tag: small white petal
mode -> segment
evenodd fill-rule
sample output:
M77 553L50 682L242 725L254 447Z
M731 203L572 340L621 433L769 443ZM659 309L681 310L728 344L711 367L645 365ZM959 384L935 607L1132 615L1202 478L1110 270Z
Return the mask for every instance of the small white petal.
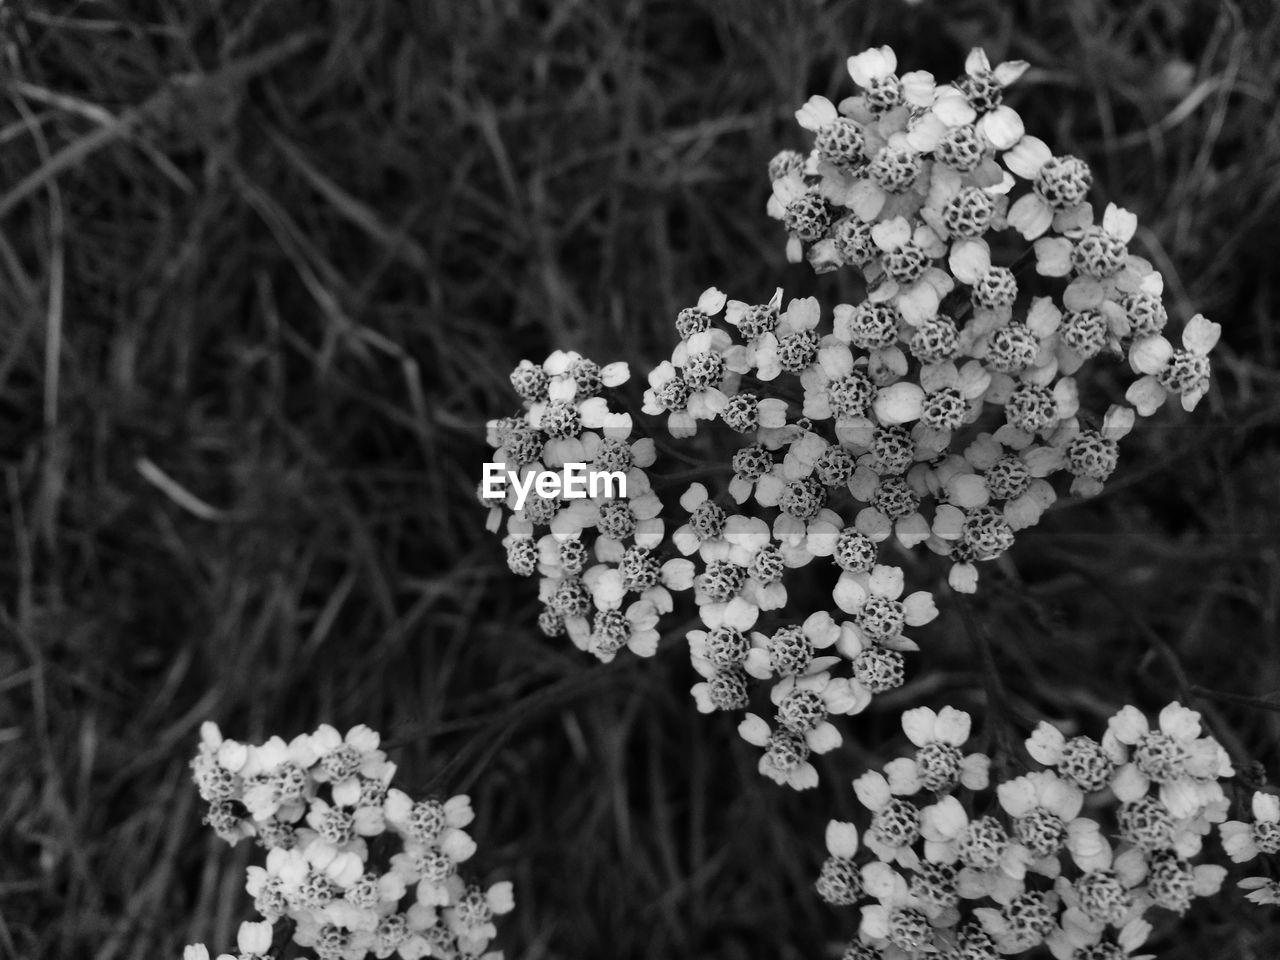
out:
M696 308L709 316L717 315L725 305L727 299L725 293L714 287L708 287L699 297Z
M768 743L771 732L767 722L758 716L750 713L739 723L738 732L743 739L754 746L763 747Z
M1014 146L1025 133L1023 121L1016 111L1006 105L1002 105L983 116L979 123L980 130L997 149L1006 150Z
M897 567L885 565L877 565L872 569L868 582L868 587L871 593L883 597L894 599L901 595L905 582L903 570Z
M1105 415L1101 432L1104 438L1118 440L1128 435L1136 421L1135 411L1129 407L1121 405L1112 405Z
M989 247L984 241L976 239L961 239L952 244L948 262L955 279L972 286L982 276L990 270L991 264Z
M902 714L901 721L904 732L912 743L919 748L935 740L935 726L938 715L929 707L918 707L907 710Z
M1018 80L1029 67L1029 62L1024 60L1005 61L995 67L993 73L996 80L1003 87L1007 87Z
M1051 237L1043 237L1035 242L1034 247L1037 264L1036 269L1041 276L1067 276L1072 270L1071 257L1072 243L1065 238Z
M1201 314L1196 314L1187 324L1183 331L1182 342L1185 348L1195 354L1206 355L1212 350L1219 340L1221 332L1221 325L1210 321Z
M974 563L955 563L948 573L948 583L952 590L958 593L972 594L976 592L978 577L978 572Z
M1124 764L1113 777L1111 781L1111 788L1116 797L1122 802L1133 802L1146 795L1150 784L1148 778L1142 774L1134 764Z
M890 802L892 795L887 781L883 775L876 771L868 771L853 781L853 787L860 803L867 809L874 812L880 810Z
M1033 136L1023 136L1017 144L1003 154L1002 159L1007 168L1016 175L1027 180L1033 179L1044 165L1053 156L1045 141Z
M1280 822L1280 796L1259 791L1254 792L1251 802L1251 807L1254 818L1259 821L1274 823Z
M838 113L833 103L826 97L816 95L811 97L795 114L797 121L803 128L815 132L827 126L837 119Z
M976 112L966 98L952 90L948 92L940 91L932 109L932 113L948 127L957 127L972 123L976 117Z
M864 88L870 86L873 81L893 74L897 66L896 54L888 45L875 48L871 48L848 58L847 63L848 72L855 83Z
M832 820L828 823L825 835L826 845L829 853L834 857L851 858L856 854L859 846L859 836L856 826L852 823Z
M1150 732L1150 727L1145 715L1136 706L1126 705L1108 720L1108 730L1123 744L1134 745Z
M938 713L936 727L936 738L941 742L957 747L963 744L969 737L971 728L971 719L968 713L948 705L943 707Z
M1133 237L1137 226L1137 216L1131 212L1118 207L1113 203L1108 205L1104 213L1102 225L1105 232L1114 237L1126 243Z
M873 403L873 411L881 424L886 426L903 424L918 420L923 411L924 393L919 386L908 381L901 381L883 388L878 393Z
M925 591L916 591L906 597L903 603L905 623L910 626L920 626L932 622L938 615L938 610L932 593Z
M991 64L984 50L979 47L974 47L967 53L964 65L965 72L970 76L978 76L991 71Z
M1062 732L1046 721L1041 721L1025 743L1027 751L1036 761L1047 766L1055 766L1061 759L1066 740Z
M1139 416L1151 416L1166 400L1167 394L1163 387L1154 376L1147 375L1141 378L1130 385L1125 394L1125 398L1135 409Z

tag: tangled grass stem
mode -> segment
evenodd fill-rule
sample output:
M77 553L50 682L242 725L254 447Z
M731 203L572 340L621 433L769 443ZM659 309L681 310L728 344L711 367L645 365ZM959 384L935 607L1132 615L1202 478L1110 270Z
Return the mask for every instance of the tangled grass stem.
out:
M1122 615L1147 642L1152 650L1166 665L1174 680L1180 702L1189 703L1200 700L1207 718L1211 721L1215 732L1227 748L1238 771L1250 771L1242 774L1242 781L1247 785L1263 767L1247 748L1235 727L1214 707L1213 701L1227 702L1280 713L1280 704L1244 695L1212 690L1192 683L1177 650L1156 630L1134 613L1124 601L1108 583L1068 554L1058 553L1058 558L1075 572Z
M988 743L992 760L1003 778L1011 777L1011 767L1020 766L1014 736L1013 709L1009 701L1008 693L996 662L991 638L985 627L980 623L971 606L971 601L965 596L953 593L962 623L981 663L984 690L986 695L987 711L984 723L984 736Z

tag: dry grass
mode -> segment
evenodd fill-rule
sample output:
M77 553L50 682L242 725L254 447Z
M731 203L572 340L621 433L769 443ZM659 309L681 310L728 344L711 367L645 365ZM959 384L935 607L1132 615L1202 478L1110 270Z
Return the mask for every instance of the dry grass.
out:
M789 797L759 779L728 718L696 717L686 695L691 676L678 642L652 662L597 666L530 631L534 597L509 575L470 498L485 420L512 407L504 373L519 359L562 346L643 368L671 348L670 318L708 284L761 300L774 286L835 296L846 282L782 264L780 235L763 213L765 162L779 148L800 143L790 112L811 93L845 91L844 56L868 44L893 43L905 68L956 72L969 45L1036 63L1014 99L1032 131L1095 165L1098 201L1122 201L1146 226L1137 243L1166 275L1172 313L1205 312L1225 325L1216 391L1194 419L1170 414L1129 442L1118 482L1096 502L1064 506L1020 546L980 602L1021 713L1095 723L1123 701L1159 706L1178 686L1144 629L1176 648L1196 685L1257 696L1280 688L1280 562L1276 233L1280 226L1280 19L1266 3L1054 2L567 3L244 0L231 2L0 4L5 99L0 109L0 447L7 546L0 559L0 957L171 957L192 938L227 946L246 905L240 878L250 850L225 850L203 827L185 768L199 721L210 716L244 739L362 721L386 731L409 784L473 791L484 870L516 881L520 906L504 937L511 957L817 957L854 928L809 893L826 816L852 807L848 787ZM831 765L846 774L891 752L892 710L919 700L981 705L967 644L950 613L928 633L922 668ZM1222 900L1160 937L1161 957L1275 957L1280 941L1262 917ZM1198 700L1233 750L1277 765L1280 717L1224 701Z

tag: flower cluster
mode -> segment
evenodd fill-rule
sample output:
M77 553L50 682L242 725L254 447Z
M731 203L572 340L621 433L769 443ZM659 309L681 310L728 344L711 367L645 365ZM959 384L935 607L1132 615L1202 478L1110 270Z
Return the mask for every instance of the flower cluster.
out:
M666 537L661 504L645 472L657 455L653 439L631 439L631 415L611 411L601 391L624 384L630 375L624 362L601 366L573 352L556 351L541 366L524 360L511 374L511 383L525 405L523 414L489 422L488 441L495 450L492 462L522 478L537 476L543 469L581 462L587 470L625 477L625 497L612 488L580 498L546 497L532 489L519 510L514 490L502 505L481 499L490 506L489 527L496 531L507 512L505 546L509 568L518 575L539 577L543 610L538 623L547 636L568 635L575 645L607 662L625 648L645 657L656 651L658 617L672 609L671 590L688 589L692 582L693 564L680 558L663 559L656 550Z
M1064 470L1072 476L1072 493L1095 494L1116 466L1118 440L1174 392L1191 411L1210 386L1209 359L1221 329L1198 314L1185 326L1178 350L1162 335L1169 320L1160 298L1164 282L1148 261L1127 250L1138 224L1134 215L1111 204L1097 224L1087 196L1093 178L1087 164L1072 155L1054 156L1043 141L1027 133L1003 93L1028 67L1022 60L993 66L980 48L969 53L964 78L941 86L924 70L898 76L895 52L882 46L849 58L848 71L861 92L837 105L816 95L796 115L816 139L808 156L786 151L772 161L769 212L788 227L790 259L806 257L818 272L848 267L861 271L869 291L863 304L836 306L835 339L860 351L852 364L872 376L850 411L844 379L851 364L842 351L823 350L821 385L838 384L832 395L806 407L805 416L820 417L833 409L839 440L842 420L869 416L875 429L909 426L914 461L931 461L957 449L914 485L939 503L931 527L915 519L904 533L953 558L952 588L972 591L976 574L973 564L1004 552L1017 530L1034 524L1056 495L1044 478ZM1087 361L1105 355L1126 359L1138 378L1098 422L1080 409L1077 374ZM1031 297L1017 266L996 265L988 238L1009 230L1035 243L1025 259L1041 277L1067 280L1059 295ZM956 445L953 432L978 421L987 406L1002 409L1004 420Z
M1080 158L1055 155L1023 125L1003 94L1028 66L1021 61L992 65L981 49L970 52L963 77L944 85L922 70L899 75L894 51L882 46L849 58L848 73L861 92L839 103L813 96L795 115L815 139L808 155L786 150L771 162L769 212L787 227L789 257L806 258L818 272L851 268L865 279L866 298L825 311L815 297L740 301L711 286L675 317L675 348L648 376L641 409L676 439L728 439L728 482L694 482L678 493L685 522L668 526L644 469L655 462L653 439L630 440L631 417L610 412L600 390L623 383L627 371L558 352L540 366L524 361L511 377L527 411L489 425L496 458L521 472L575 458L631 470L627 501L531 501L509 518L504 542L513 571L541 575L542 627L607 661L625 647L642 656L655 652L658 617L673 608L673 592L691 591L702 626L687 633L699 710L750 710L753 684L766 683L773 718L749 712L739 732L762 751L761 772L799 789L817 780L810 758L841 743L833 718L862 711L872 697L904 682L904 653L918 648L908 632L937 616L931 593L906 589L903 556L919 547L946 559L951 590L974 592L980 563L998 559L1058 498L1055 476L1067 474L1073 495L1097 494L1117 466L1119 441L1174 392L1189 411L1209 388L1209 359L1220 328L1197 314L1181 330L1181 350L1169 342L1160 273L1127 248L1137 228L1135 216L1111 204L1098 218L1088 200L1092 174ZM788 572L820 561L838 568L829 606L789 612ZM1081 407L1086 363L1108 359L1121 369L1122 386L1100 416ZM1000 264L1004 233L1026 254Z
M267 960L275 923L291 922L293 943L310 948L320 960L359 960L369 955L414 960L424 957L501 959L501 952L485 952L496 931L493 918L513 909L511 883L501 882L485 888L463 880L457 867L473 855L477 846L465 829L474 816L467 796L416 801L390 784L396 768L379 748L380 736L365 726L354 727L344 736L327 724L287 742L275 736L259 746L224 739L216 724L205 722L199 750L191 765L198 791L209 808L204 820L231 845L251 836L266 850L265 866L249 866L246 886L263 921L242 924L239 937L240 960ZM369 840L385 836L401 848L385 862L371 856ZM208 960L204 945L188 947L184 960Z
M826 834L827 852L815 889L828 904L859 907L859 932L844 955L847 960L936 956L950 960L988 960L1046 946L1057 960L1121 960L1142 947L1151 929L1145 915L1155 906L1181 915L1195 898L1216 893L1225 875L1224 867L1192 863L1211 824L1223 820L1226 810L1220 779L1234 773L1220 744L1200 732L1198 714L1175 703L1165 708L1154 731L1136 709L1128 706L1113 718L1101 740L1065 734L1043 722L1026 742L1027 751L1043 768L994 784L994 807L990 801L987 757L962 750L971 726L967 713L950 708L908 710L902 717L903 729L917 749L913 758L900 758L853 781L855 792L870 818L862 830L853 822L831 821Z
M738 728L744 740L764 750L759 763L760 772L777 782L800 790L817 784L818 776L808 757L839 747L843 738L830 718L862 712L876 695L899 687L904 681L904 652L919 649L902 631L928 622L938 615L930 594L922 590L901 599L905 578L900 568L876 565L855 574L843 575L836 589L836 601L850 619L838 621L824 610L810 615L802 624L783 624L768 633L750 630L758 611L752 602L740 595L714 609L706 603L701 610L709 628L688 633L692 663L703 679L691 690L700 711L747 709L751 681L770 682L769 698L775 710L773 725L755 713L748 713ZM711 570L733 569L733 560L728 558Z

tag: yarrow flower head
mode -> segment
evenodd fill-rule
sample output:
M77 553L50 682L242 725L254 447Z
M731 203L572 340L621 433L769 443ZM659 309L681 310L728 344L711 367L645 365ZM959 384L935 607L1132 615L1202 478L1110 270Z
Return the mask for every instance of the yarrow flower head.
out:
M263 920L243 923L238 936L239 959L268 960L275 923L289 921L294 943L313 949L318 957L357 960L367 957L479 956L500 960L501 952L485 952L498 931L492 917L511 911L514 903L509 882L482 888L465 882L457 868L476 853L476 844L465 829L475 818L467 795L419 800L390 785L396 768L379 748L379 735L362 724L342 734L328 724L288 742L276 737L256 746L225 739L213 722L202 725L200 747L192 766L197 788L211 809L207 819L229 843L253 836L267 849L265 864L248 866L246 888ZM399 845L400 853L374 857L366 840L376 838ZM208 960L208 950L201 944L186 947L183 960Z
M700 712L750 711L739 732L762 752L761 773L794 787L813 785L811 755L833 749L848 717L905 683L918 632L938 616L933 592L906 582L920 568L904 554L921 548L940 558L955 593L975 592L981 568L1007 563L1020 535L1054 509L1060 496L1096 496L1119 468L1122 441L1173 392L1189 411L1208 390L1218 326L1196 314L1179 332L1163 304L1163 277L1133 246L1138 218L1115 203L1094 211L1089 164L1054 151L1025 128L1011 91L1029 66L970 50L961 76L948 83L923 70L900 71L897 53L882 45L852 55L846 65L853 88L844 100L813 96L795 112L809 149L781 151L769 164L767 213L783 225L786 256L820 272L854 270L866 295L830 309L814 296L788 297L773 283L753 292L707 287L675 316L673 350L644 378L641 416L634 423L610 393L630 372L566 353L519 365L510 380L525 410L489 424L490 442L516 481L573 456L628 478L626 498L538 496L490 507L512 571L539 578L540 628L605 661L625 653L652 656L662 641L662 619L689 593L691 696ZM1123 803L1116 825L1131 845L1187 852L1221 807L1219 782L1229 768L1207 738L1167 730L1135 732L1128 716L1099 740L1038 730L1030 753L1046 766L1001 795L1021 812L991 821L1008 836L996 854L988 816L955 817L955 794L986 788L980 754L960 752L967 719L941 712L912 714L906 730L917 752L886 767L893 798L933 792L927 843L962 864L964 889L984 889L1006 907L1026 870L1047 869L1060 849L1087 860L1101 855L1072 798L1112 788ZM834 564L831 609L789 610L802 596L795 573ZM1004 914L972 927L1000 943L1020 921ZM658 450L673 444L684 465L666 476L657 470Z
M912 795L923 789L939 793L949 791L959 786L974 790L985 789L988 782L989 758L981 753L965 754L961 748L970 735L970 719L967 713L948 706L936 713L929 707L919 707L904 712L902 719L903 730L917 749L914 757L894 760L884 767L892 793L902 795Z
M939 743L956 751L928 764L904 756L857 778L852 785L867 819L828 823L827 856L816 884L820 897L835 906L859 906L858 935L848 955L907 957L934 954L953 960L1015 955L1043 946L1058 960L1148 956L1138 953L1153 929L1146 917L1153 905L1182 914L1196 898L1214 894L1226 874L1220 865L1193 862L1195 851L1178 845L1180 832L1203 833L1200 824L1172 819L1156 796L1118 805L1116 831L1098 819L1118 803L1108 786L1124 758L1109 732L1099 741L1083 735L1068 739L1049 724L1041 724L1027 743L1032 756L1049 767L989 784L987 759L968 764L961 749L969 728L968 715L951 707L911 709L902 715L903 728L919 752ZM1242 858L1251 854L1255 836L1268 836L1269 827L1237 823L1223 834ZM1274 795L1258 794L1254 803L1257 822L1267 824L1280 818ZM1243 884L1261 902L1272 895L1269 882L1257 877ZM1172 727L1188 725L1176 705L1164 714ZM929 769L942 770L933 788L922 783ZM966 782L955 774L967 765L971 775ZM1147 828L1162 823L1164 832L1159 838ZM933 791L933 802L922 801L923 789ZM1124 710L1121 723L1133 722Z

